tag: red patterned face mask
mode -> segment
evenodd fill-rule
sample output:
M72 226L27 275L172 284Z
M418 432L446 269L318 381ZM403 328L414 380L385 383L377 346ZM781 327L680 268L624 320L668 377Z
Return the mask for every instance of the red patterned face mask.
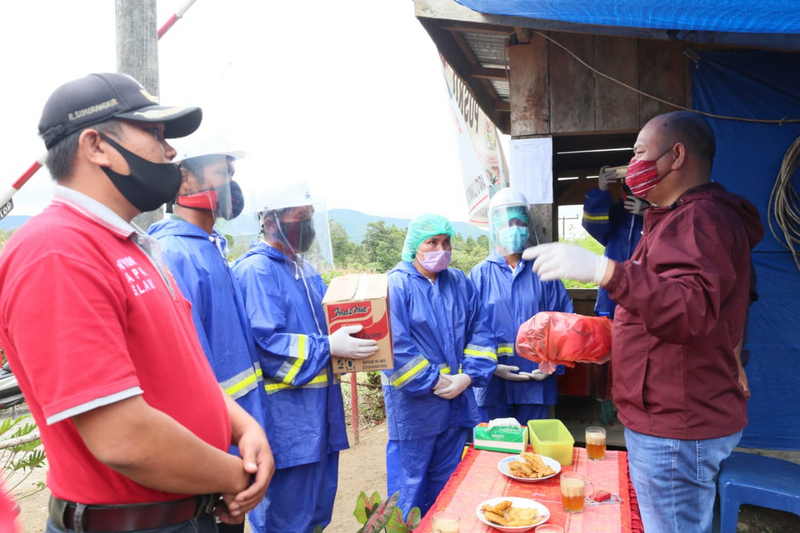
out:
M670 148L653 160L636 160L632 159L628 166L624 182L635 196L642 198L646 198L647 193L657 185L662 179L668 175L671 171L661 176L658 175L657 164L658 160L672 150L671 146Z

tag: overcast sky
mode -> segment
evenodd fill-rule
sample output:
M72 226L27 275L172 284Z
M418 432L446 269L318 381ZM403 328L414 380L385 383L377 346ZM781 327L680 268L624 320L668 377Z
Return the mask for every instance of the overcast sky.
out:
M425 212L437 212L457 221L467 219L456 135L438 54L430 38L415 18L412 0L375 0L268 2L249 0L199 0L159 43L161 103L201 105L205 118L195 140L212 139L249 152L248 164L241 164L237 177L250 189L281 180L309 180L329 207L354 209L381 216L412 217ZM36 129L43 104L55 86L93 71L116 71L114 5L112 0L83 0L79 2L27 0L6 8L0 23L0 37L5 65L3 149L0 168L3 189L12 183L44 149ZM34 214L48 203L51 191L50 176L42 169L15 198L15 214ZM158 0L158 25L184 4L184 0ZM191 148L176 142L179 152Z

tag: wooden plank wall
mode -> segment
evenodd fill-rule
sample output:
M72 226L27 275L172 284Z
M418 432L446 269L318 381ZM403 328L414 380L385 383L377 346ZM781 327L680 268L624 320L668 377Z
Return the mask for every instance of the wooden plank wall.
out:
M557 46L534 34L530 43L509 46L511 105L511 134L515 137L531 135L553 135L575 133L601 133L638 130L650 117L674 109L594 74ZM688 59L683 54L685 44L662 41L550 32L548 36L559 42L595 68L634 87L678 104L686 105L689 93Z

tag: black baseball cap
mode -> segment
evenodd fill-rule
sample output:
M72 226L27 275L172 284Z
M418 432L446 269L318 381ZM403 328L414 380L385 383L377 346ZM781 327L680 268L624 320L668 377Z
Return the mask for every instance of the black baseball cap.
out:
M159 105L158 99L150 94L137 80L127 74L113 73L94 73L63 84L52 93L44 107L38 128L48 150L69 135L86 127L113 119L125 119L140 122L156 122L165 124L165 138L175 138L187 136L198 128L202 119L202 110L198 107L173 107Z

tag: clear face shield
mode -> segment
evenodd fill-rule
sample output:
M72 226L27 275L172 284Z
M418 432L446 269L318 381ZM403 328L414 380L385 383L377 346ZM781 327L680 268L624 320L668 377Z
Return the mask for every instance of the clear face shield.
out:
M308 282L308 277L333 268L332 253L327 211L319 205L309 204L266 210L259 214L263 240L282 251L294 265L296 279L302 280L310 307L314 310L324 296L316 290L314 285ZM314 311L312 314L319 334L324 334L326 328Z
M529 236L529 219L526 208L522 206L503 206L491 210L489 214L491 229L491 240L493 248L500 254L504 256L521 253L528 244Z
M234 219L242 213L244 206L244 197L241 187L234 179L236 155L228 154L207 154L181 160L180 167L183 177L183 182L175 203L183 207L213 211L214 217L226 220Z
M292 259L299 258L310 264L318 271L329 270L333 265L327 210L318 204L314 205L310 204L264 211L260 216L264 241L284 249Z

